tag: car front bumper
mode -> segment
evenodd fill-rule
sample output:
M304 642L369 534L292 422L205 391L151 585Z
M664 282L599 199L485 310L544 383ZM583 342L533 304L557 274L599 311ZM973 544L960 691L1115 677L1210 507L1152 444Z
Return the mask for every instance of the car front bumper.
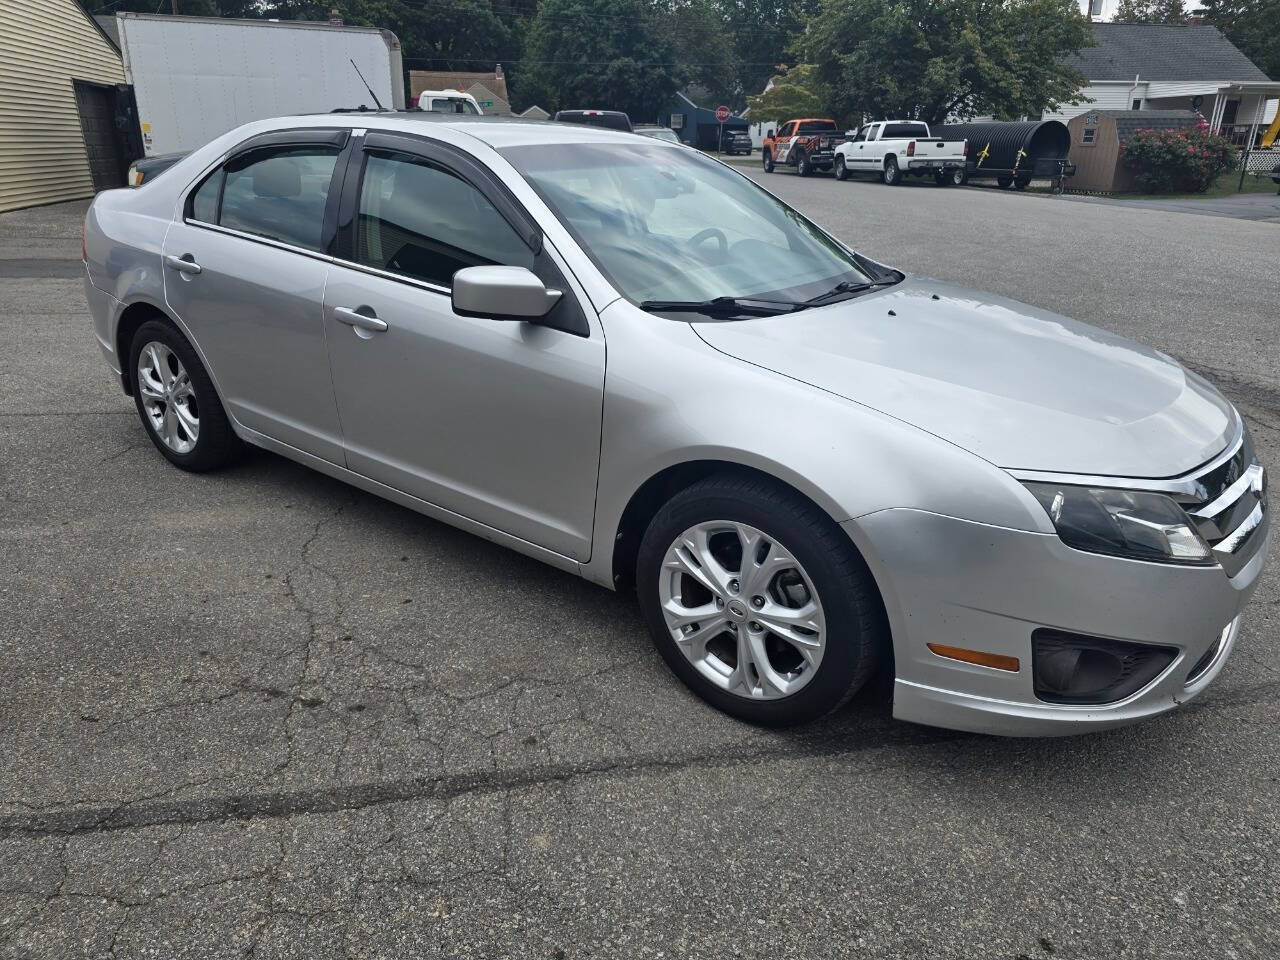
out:
M1233 578L1221 568L1150 563L1084 553L1066 546L1056 535L995 527L916 510L892 509L851 520L843 525L869 562L881 588L894 640L895 667L894 716L908 721L969 731L1012 736L1057 736L1121 726L1177 707L1201 693L1216 678L1236 642L1242 612L1266 560L1268 529L1255 532L1251 557ZM1171 664L1145 687L1117 702L1095 705L1056 704L1039 699L1034 692L1031 634L1040 627L1103 638L1176 647L1179 652ZM928 649L929 642L1017 658L1021 667L1015 672L943 658ZM1221 647L1208 667L1187 683L1193 667L1215 643Z

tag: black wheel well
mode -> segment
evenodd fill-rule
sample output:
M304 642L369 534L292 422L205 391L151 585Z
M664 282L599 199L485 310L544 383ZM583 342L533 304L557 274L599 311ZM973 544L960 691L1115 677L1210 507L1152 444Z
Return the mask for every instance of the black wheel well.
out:
M122 382L126 393L132 396L133 386L129 360L129 353L134 336L141 325L147 321L154 319L172 323L170 319L163 311L151 304L139 302L130 305L122 313L117 324L116 339L116 355L120 362L122 373Z
M711 475L732 475L763 478L782 486L818 509L823 509L794 486L765 471L729 461L711 460L701 460L682 463L666 468L647 480L633 494L623 512L614 541L612 569L615 588L628 589L634 585L636 562L641 540L653 517L674 496L682 490Z

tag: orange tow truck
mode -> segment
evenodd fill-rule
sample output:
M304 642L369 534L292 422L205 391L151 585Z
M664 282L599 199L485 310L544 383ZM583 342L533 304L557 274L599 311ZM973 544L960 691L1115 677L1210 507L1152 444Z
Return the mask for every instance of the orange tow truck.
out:
M768 130L762 146L762 158L763 168L766 173L772 173L776 165L794 166L799 176L807 176L817 170L829 170L833 167L835 146L843 139L835 120L828 118L804 118L786 121L776 130Z

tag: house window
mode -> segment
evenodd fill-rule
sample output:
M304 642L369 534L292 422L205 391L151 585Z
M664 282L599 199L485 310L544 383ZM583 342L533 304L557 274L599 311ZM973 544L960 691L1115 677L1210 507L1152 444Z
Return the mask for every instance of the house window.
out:
M1086 144L1093 144L1096 140L1096 127L1086 126L1083 131L1082 143Z
M1102 17L1103 5L1104 5L1103 0L1090 0L1089 13L1091 17Z
M1142 99L1134 99L1132 102L1131 109L1136 111L1142 109Z
M674 130L682 130L684 125L684 120L685 118L683 113L672 113L670 117L670 128Z

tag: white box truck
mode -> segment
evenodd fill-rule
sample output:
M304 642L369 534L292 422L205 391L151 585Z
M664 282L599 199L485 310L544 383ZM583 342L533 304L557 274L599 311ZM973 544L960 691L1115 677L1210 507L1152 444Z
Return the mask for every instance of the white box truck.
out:
M126 80L133 88L146 156L188 152L241 124L258 119L304 113L324 113L340 108L376 107L370 89L385 109L405 109L404 78L399 40L390 31L317 22L181 17L119 12L117 22Z

